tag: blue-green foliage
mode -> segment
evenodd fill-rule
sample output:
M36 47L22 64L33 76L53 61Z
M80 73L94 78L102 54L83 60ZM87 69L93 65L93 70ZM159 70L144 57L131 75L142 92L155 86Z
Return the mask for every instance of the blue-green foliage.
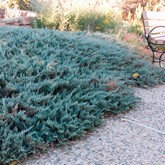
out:
M127 86L146 86L161 83L165 80L165 72L155 67L141 59L127 48L115 42L111 42L96 36L89 36L84 33L71 33L48 30L38 30L15 28L10 28L4 27L0 29L0 163L7 163L12 160L18 160L23 158L39 149L45 149L50 142L63 143L70 139L81 136L85 131L90 130L101 124L101 120L104 112L115 114L128 110L134 106L137 100L134 96L132 90ZM132 74L138 72L141 76L137 79L133 79ZM107 86L113 82L113 86Z

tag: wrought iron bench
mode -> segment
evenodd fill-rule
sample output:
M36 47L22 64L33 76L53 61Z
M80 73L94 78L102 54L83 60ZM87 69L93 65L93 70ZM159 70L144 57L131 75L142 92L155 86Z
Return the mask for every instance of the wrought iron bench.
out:
M159 66L162 68L165 68L165 12L161 12L147 11L144 10L142 14L143 21L145 34L145 37L151 50L153 54L152 58L152 62L159 62Z

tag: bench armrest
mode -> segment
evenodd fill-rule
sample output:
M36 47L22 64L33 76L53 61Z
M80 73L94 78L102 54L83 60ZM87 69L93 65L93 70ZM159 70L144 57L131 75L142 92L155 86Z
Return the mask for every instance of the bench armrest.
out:
M164 28L164 33L165 31L165 26L157 26L152 29L150 31L147 36L148 40L150 36L151 36L152 32L155 32L153 31L159 28ZM159 32L158 31L158 33L159 33Z

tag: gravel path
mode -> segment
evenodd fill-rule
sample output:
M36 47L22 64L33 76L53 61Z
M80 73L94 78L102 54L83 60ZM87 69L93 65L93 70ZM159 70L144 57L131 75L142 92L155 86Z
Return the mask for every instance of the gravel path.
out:
M165 165L165 122L164 124L165 116L165 84L155 88L147 89L135 89L135 95L141 98L141 100L137 107L133 110L126 114L116 116L118 117L105 119L103 126L99 128L94 132L78 141L73 142L62 147L51 149L45 154L37 156L33 156L20 165Z

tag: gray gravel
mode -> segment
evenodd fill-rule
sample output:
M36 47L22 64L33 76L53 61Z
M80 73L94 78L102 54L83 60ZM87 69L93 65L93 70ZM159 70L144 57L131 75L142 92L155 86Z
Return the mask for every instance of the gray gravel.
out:
M105 120L104 124L99 128L95 131L78 141L72 142L62 147L51 149L45 154L31 157L20 165L165 165L165 122L164 124L165 116L165 85L162 85L155 88L147 89L135 89L135 95L141 98L140 102L135 109L126 114L121 114L116 117L111 117Z

